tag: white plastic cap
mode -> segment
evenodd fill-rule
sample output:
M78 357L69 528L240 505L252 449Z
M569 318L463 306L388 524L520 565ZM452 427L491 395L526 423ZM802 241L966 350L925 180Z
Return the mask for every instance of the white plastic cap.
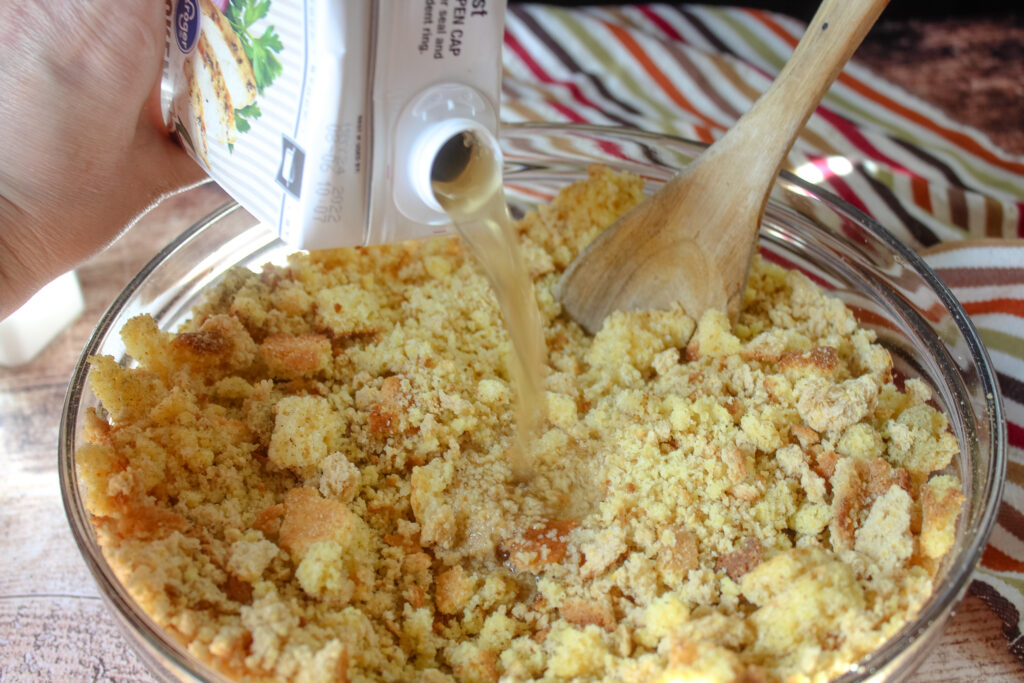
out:
M410 220L430 227L450 223L449 218L435 198L431 182L431 172L434 161L441 147L453 137L464 132L471 132L480 140L489 144L500 163L500 149L496 138L497 115L494 109L483 95L473 88L462 84L446 83L431 86L416 96L405 109L399 119L395 133L394 194L395 205Z

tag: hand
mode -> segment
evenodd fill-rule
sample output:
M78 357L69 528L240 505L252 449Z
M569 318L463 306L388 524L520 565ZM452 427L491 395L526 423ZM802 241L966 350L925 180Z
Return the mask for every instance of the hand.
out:
M165 41L165 3L158 0L49 0L45 2L0 1L0 145L0 320L14 310L44 284L106 246L162 197L199 182L205 174L168 135L159 111L159 88Z

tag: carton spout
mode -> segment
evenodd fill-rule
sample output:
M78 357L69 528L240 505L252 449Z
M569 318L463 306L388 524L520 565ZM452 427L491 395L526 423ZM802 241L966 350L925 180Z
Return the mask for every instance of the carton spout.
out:
M461 128L497 139L506 0L378 0L277 0L252 4L242 0L170 0L167 17L167 46L160 102L169 127L197 162L241 204L296 249L318 249L394 242L452 232L452 225L429 191L429 170L437 146L456 132L450 125L437 133L437 125L464 120Z
M449 219L434 195L432 184L435 174L459 174L471 162L474 144L481 146L491 152L488 156L500 164L501 152L497 137L497 119L495 110L484 96L471 87L459 84L441 84L427 89L414 98L399 120L396 141L394 198L396 206L408 220L427 225L441 225L449 223Z

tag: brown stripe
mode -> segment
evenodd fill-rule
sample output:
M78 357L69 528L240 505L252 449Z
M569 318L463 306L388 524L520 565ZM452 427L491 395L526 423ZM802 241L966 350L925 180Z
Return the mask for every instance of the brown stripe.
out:
M821 153L834 156L839 155L839 150L826 139L812 130L809 126L806 125L801 131L798 139L807 144L809 148Z
M737 70L732 61L719 57L715 57L714 61L719 73L739 92L753 103L762 93L745 79ZM835 155L839 153L836 147L822 136L805 126L800 133L798 139L817 153L828 155ZM717 87L709 87L705 89L712 93L717 91ZM783 167L793 172L791 165L787 164ZM738 118L739 114L732 110L734 118ZM707 83L705 78L702 82Z
M700 92L704 95L732 120L739 118L741 112L737 111L720 93L720 88L712 84L708 79L692 62L686 54L685 49L680 47L675 41L663 41L662 44L675 59L678 64L690 78L696 86L695 91ZM608 9L608 13L615 17L620 25L634 24L621 9ZM728 64L727 60L712 55L711 57L720 73L723 72L723 65ZM723 73L729 81L738 86L744 82L734 74ZM756 99L759 93L748 86L745 93L751 100ZM729 121L720 122L724 129L730 125Z
M909 212L888 186L876 179L868 173L864 173L863 177L878 197L894 214L917 244L928 246L940 242L939 237L926 225Z
M939 268L934 269L936 273L948 286L955 287L1004 286L1024 284L1024 268L998 268L982 266L976 267L961 267Z
M968 241L948 241L923 249L919 250L919 254L923 256L948 252L963 249L976 248L980 246L997 247L1011 247L1020 248L1024 247L1024 243L1021 239L1009 238L980 238Z
M1003 397L1024 405L1024 382L1013 376L998 371L996 374L1000 389ZM1007 475L1014 483L1019 485L1024 489L1024 465L1016 465L1012 476ZM1008 428L1012 428L1014 423L1007 421Z
M997 517L998 524L1011 534L1020 540L1024 540L1024 515L1019 510L1004 502L1000 504Z
M1004 221L1004 213L1003 206L1001 202L987 195L984 198L985 222L985 235L989 237L993 237L997 238L1004 237L1003 225Z
M753 103L762 93L742 77L739 74L734 67L733 63L723 58L717 57L715 59L717 67L724 78L738 91L749 100Z
M708 116L696 106L690 99L669 77L663 67L668 66L655 61L649 53L637 42L637 38L620 25L609 23L605 26L608 31L637 62L642 69L671 101L681 108L702 120L706 125L726 127L730 122L717 121ZM685 90L690 90L683 85Z
M712 84L704 74L691 61L684 50L673 44L669 44L667 47L683 70L693 81L701 92L718 108L733 120L738 119L741 114L726 100L721 96L719 87ZM714 62L720 73L723 60L716 58Z
M559 61L571 72L579 75L587 80L607 102L613 103L628 113L635 115L641 115L640 111L627 102L617 98L608 91L603 81L592 73L585 71L558 42L551 34L547 32L525 8L519 7L514 7L510 9L519 18L551 53ZM613 120L622 125L636 126L627 120L608 111L606 106L599 106L600 111Z
M1015 462L1007 459L1006 470L1006 479L1020 486L1024 487L1024 465Z
M892 144L896 144L909 154L915 157L928 166L932 167L946 179L951 186L963 187L963 183L951 167L923 149L911 143L891 135L888 139Z
M672 6L671 9L674 9L686 19L718 53L735 54L727 45L718 38L712 30L710 30L704 22L699 19L697 15L681 6Z
M980 598L999 617L1003 624L1003 633L1010 642L1009 649L1019 658L1024 659L1024 641L1021 637L1020 624L1020 614L1014 605L1002 595L991 585L980 579L974 579L970 585L970 592Z
M965 231L969 231L968 217L968 213L964 191L955 187L948 187L946 194L950 212L950 222L955 226L960 228Z

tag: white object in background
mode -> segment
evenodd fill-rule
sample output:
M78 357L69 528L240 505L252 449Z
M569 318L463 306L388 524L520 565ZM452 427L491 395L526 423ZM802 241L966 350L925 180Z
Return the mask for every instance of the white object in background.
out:
M69 271L45 286L17 310L5 319L0 320L0 366L13 367L27 363L41 351L84 310L84 301L75 271Z

